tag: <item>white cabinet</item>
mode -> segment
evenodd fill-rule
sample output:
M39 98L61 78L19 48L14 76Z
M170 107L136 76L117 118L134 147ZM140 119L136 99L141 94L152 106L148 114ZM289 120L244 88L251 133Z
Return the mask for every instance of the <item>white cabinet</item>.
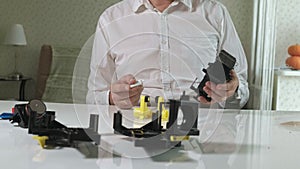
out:
M300 110L300 71L287 69L282 70L278 69L280 70L275 70L274 75L274 81L273 102L273 109L276 110L298 111Z

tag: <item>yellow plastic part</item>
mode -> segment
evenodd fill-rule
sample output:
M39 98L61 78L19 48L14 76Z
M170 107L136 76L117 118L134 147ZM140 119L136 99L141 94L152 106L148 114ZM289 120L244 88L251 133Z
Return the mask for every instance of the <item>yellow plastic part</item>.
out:
M33 139L37 140L40 146L43 148L45 147L45 143L47 139L48 141L48 136L33 136Z
M162 114L162 121L168 121L169 117L169 112L166 108L165 110L165 106L163 104L162 106L162 112L161 110ZM158 98L158 105L157 108L159 112L160 110L160 103L164 102L164 98L160 96Z
M177 141L189 140L189 136L170 136L170 141L174 142Z
M140 107L136 108L134 108L134 117L141 119L144 119L152 117L152 111L148 108L147 103L150 102L150 97L148 96L141 95L140 98Z

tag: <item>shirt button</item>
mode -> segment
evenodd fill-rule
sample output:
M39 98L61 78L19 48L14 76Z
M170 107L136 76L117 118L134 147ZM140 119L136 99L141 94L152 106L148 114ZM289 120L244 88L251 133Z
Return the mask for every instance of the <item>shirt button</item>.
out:
M162 43L163 44L165 45L167 42L168 41L163 40Z

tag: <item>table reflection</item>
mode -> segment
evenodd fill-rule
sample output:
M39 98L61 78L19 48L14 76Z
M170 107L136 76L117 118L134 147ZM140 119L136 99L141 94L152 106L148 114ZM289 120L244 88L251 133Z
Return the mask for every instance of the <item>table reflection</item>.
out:
M26 158L20 158L20 165L27 162L31 166L38 166L42 165L56 166L51 162L69 157L62 161L68 161L68 165L75 167L87 165L93 168L127 168L131 169L150 168L181 168L217 169L221 168L227 169L280 169L285 168L294 169L298 169L299 163L298 151L300 153L300 129L299 124L300 120L300 116L299 112L254 111L248 110L221 110L199 109L198 127L201 133L198 137L193 136L187 141L182 141L182 146L173 148L160 152L153 150L134 146L134 139L119 135L113 134L112 122L113 114L118 110L114 107L110 106L94 106L80 105L78 106L61 104L47 104L48 108L57 112L57 120L72 127L77 125L83 127L88 126L89 114L94 113L99 113L99 131L101 134L101 142L99 146L84 144L80 145L77 149L69 148L56 149L52 150L41 149L38 145L25 130L13 126L5 121L0 121L0 136L2 143L0 147L2 152L8 155L3 158L9 160L9 154L16 154L20 157L26 154ZM124 115L126 125L136 125L131 110L125 110Z

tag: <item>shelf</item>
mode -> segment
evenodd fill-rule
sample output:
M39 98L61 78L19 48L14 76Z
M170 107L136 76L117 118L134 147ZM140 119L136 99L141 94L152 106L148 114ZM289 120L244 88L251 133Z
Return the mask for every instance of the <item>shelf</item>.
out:
M300 91L299 87L300 81L300 71L298 70L284 69L275 69L274 76L273 100L273 109L276 110L295 111L299 111L300 109L299 100L300 102Z
M275 69L275 75L280 76L300 76L300 70L285 69Z

